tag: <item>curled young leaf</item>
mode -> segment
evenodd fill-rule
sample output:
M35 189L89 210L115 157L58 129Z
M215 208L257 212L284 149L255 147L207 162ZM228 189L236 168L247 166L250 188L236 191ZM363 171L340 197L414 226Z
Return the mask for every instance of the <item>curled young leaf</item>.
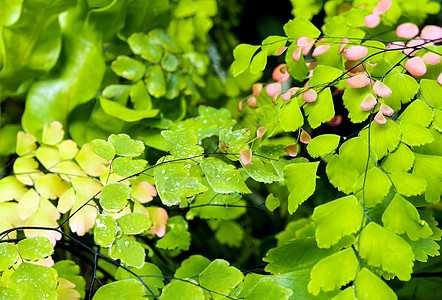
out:
M375 116L373 120L379 124L385 124L387 121L385 117L384 116L380 110Z
M246 166L250 165L250 164L252 160L252 153L251 149L244 149L240 151L240 159L243 165Z
M331 45L320 45L316 47L312 54L313 57L315 57L325 53L331 48Z
M410 38L414 37L419 34L419 29L417 25L413 23L403 23L396 28L396 35L399 37L406 38Z
M277 82L269 84L266 87L266 91L268 95L268 96L273 97L281 92L281 84L280 82Z
M371 109L376 105L377 101L375 97L370 93L371 94L367 94L363 100L360 105L360 108L366 111L370 110Z
M371 14L364 17L365 22L365 26L371 28L373 28L379 25L381 20L379 15L374 13Z
M373 13L378 15L386 13L391 7L392 3L392 1L390 0L382 0L378 2L373 10Z
M374 85L373 86L373 90L379 97L383 97L385 98L390 96L392 92L392 91L387 85L380 81L375 81Z
M302 94L302 98L303 98L305 102L313 102L317 99L317 95L316 91L312 89L308 89L307 91Z
M348 48L344 55L345 58L349 60L358 60L366 56L368 52L368 48L363 46L352 46Z
M431 52L427 52L429 53L424 54L422 58L424 62L428 64L437 65L441 60L441 56L437 54Z
M311 138L311 137L308 132L302 129L300 136L300 141L305 144L308 144L310 142Z
M288 154L292 157L298 156L297 155L298 147L297 143L292 143L294 144L290 144L285 147L285 152Z
M417 56L410 59L405 62L405 67L408 72L412 75L416 77L423 76L427 71L427 69L424 61L422 57L418 56Z
M346 81L349 86L355 88L360 88L364 87L371 82L370 81L370 80L365 74L361 73L361 74L351 77L348 79Z
M391 116L394 112L394 110L390 107L384 103L381 103L380 108L380 112L384 115Z

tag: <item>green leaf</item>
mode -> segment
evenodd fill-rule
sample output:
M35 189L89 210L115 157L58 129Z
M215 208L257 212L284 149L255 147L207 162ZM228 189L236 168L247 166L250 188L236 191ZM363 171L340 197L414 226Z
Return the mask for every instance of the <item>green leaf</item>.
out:
M24 133L23 131L19 131L17 134L16 151L17 155L22 156L26 154L31 153L37 148L37 144L36 143L37 139L31 134Z
M376 223L370 222L362 231L360 235L359 247L360 251L360 255L371 267L380 267L386 272L393 274L403 281L407 281L410 280L413 267L413 262L415 258L414 254L410 245L399 236L389 231Z
M157 242L156 246L161 249L172 250L178 249L186 251L189 250L191 237L188 231L188 223L180 216L170 217L168 221L166 235L159 240Z
M217 193L231 193L235 192L247 194L251 192L245 183L243 178L241 174L234 166L216 158L209 157L203 160L200 165L202 170L205 174L208 181L213 190Z
M427 187L426 181L422 178L418 176L407 173L393 173L388 175L392 182L398 193L404 196L414 196L419 195L424 193Z
M318 94L318 98L314 102L308 103L304 106L304 111L307 116L307 119L311 127L314 129L318 127L323 123L328 122L335 114L334 105L332 95L329 87L324 90Z
M316 172L320 162L313 162L309 163L297 163L289 165L284 168L284 177L287 183L287 186L290 193L288 200L288 210L290 214L296 211L299 205L305 201L314 193L316 185Z
M335 252L334 248L324 249L319 249L313 236L308 238L294 240L283 245L269 250L263 260L269 264L265 267L265 271L274 274L280 274L313 267L317 262Z
M417 241L413 241L408 239L407 236L405 236L403 237L412 248L414 254L416 259L417 260L421 262L427 262L429 256L435 257L440 255L439 251L440 247L436 241L429 239L418 239Z
M95 139L90 142L90 146L93 151L98 155L108 161L111 161L114 157L116 153L113 144L107 141L100 139Z
M320 260L313 268L311 272L311 279L308 285L308 289L313 295L317 296L322 288L323 291L332 291L345 285L349 282L353 280L358 268L358 260L353 249L351 248L347 248Z
M9 278L6 284L6 287L14 290L19 294L21 300L22 299L36 300L49 299L47 300L57 299L57 294L55 291L58 281L58 276L56 270L52 268L33 264L25 262L23 262Z
M220 259L216 259L208 266L202 271L199 277L200 285L208 289L217 293L212 293L210 294L213 299L219 299L223 297L222 295L228 295L230 291L234 288L243 280L244 276L241 271L234 267L230 266L228 262L224 260Z
M207 187L200 183L199 178L190 175L190 165L182 162L169 162L158 166L154 169L155 183L157 190L163 204L170 206L170 205L174 205L179 203L187 198L203 192L207 190ZM163 161L167 162L167 160Z
M265 201L266 208L272 212L277 208L280 206L280 200L271 193L271 194L268 195Z
M2 286L0 286L0 298L4 300L12 300L19 299L19 294L13 290Z
M106 211L111 212L117 212L122 210L127 204L127 199L130 197L131 189L130 187L122 183L118 183L112 182L114 183L109 183L104 186L101 192L100 200L100 204Z
M3 202L15 199L15 200L19 201L22 197L22 196L28 192L23 183L16 179L16 178L12 176L8 176L1 179L0 180L0 202Z
M381 165L384 170L388 172L408 172L412 168L415 159L414 154L408 146L401 142L398 147L395 151L388 154L383 160Z
M153 65L148 68L145 74L145 80L149 94L156 98L163 97L166 93L166 83L164 73L160 66L158 65Z
M389 118L387 118L387 123L383 124L379 124L375 122L370 122L370 145L376 154L378 159L383 158L388 152L392 152L398 147L401 137L402 131L398 124ZM360 136L368 143L368 130L366 126L360 133Z
M410 122L426 127L427 127L431 124L434 114L432 109L423 101L419 99L416 99L399 115L398 120Z
M195 131L182 128L175 131L165 130L162 131L161 134L166 140L169 146L169 151L174 157L181 158L192 158L196 156L200 156L204 151L202 147L198 145L199 139Z
M253 154L251 162L249 165L245 166L241 160L241 163L248 175L256 181L261 182L267 183L271 183L275 181L282 181L285 179L278 175L273 167L271 163L266 163L259 157Z
M2 272L8 269L14 264L18 261L19 255L17 251L15 246L11 243L1 243L0 246L0 271Z
M304 123L304 118L302 114L298 103L296 99L292 99L287 103L283 104L279 112L278 120L280 123L284 131L288 132L292 132L298 130Z
M309 80L309 86L312 87L317 87L315 86L326 88L324 87L341 76L343 72L340 70L336 68L330 66L324 65L319 65L313 69L313 73L312 76Z
M0 13L0 26L10 25L16 22L20 16L20 13L22 8L23 0L15 0L11 1L5 0L1 0L3 1L0 1L2 7L2 11Z
M136 268L142 268L145 262L145 251L142 245L135 240L135 239L130 237L126 235L122 235L121 237L116 237L115 241L110 249L109 254L113 259L120 259L122 263L123 263Z
M153 293L158 296L160 289L164 287L163 279L163 275L160 269L156 265L151 263L145 262L142 268L133 268L129 267L129 270L136 274L136 275L141 277L144 282ZM121 267L119 267L115 273L115 280L122 280L133 279L140 280L136 276Z
M357 137L346 140L340 147L339 150L339 155L346 161L356 168L360 175L364 173L367 167L367 162L369 153L368 151L369 147L366 141L365 141L360 137ZM370 151L370 155L376 162L378 159L376 153L375 154L371 148ZM368 162L368 167L370 168L374 166L374 163L370 158Z
M321 33L307 18L303 17L297 17L285 24L283 29L288 38L295 40L300 37L302 36L304 37L308 37L316 39L320 34Z
M397 296L389 286L380 278L374 274L366 268L363 268L357 276L354 284L356 288L355 290L356 298L353 299L360 299L367 300L374 299L397 300Z
M240 74L246 70L249 66L252 58L254 54L260 47L261 46L257 46L245 44L241 44L237 46L236 46L233 52L234 58L235 59L231 67L231 71L234 77L238 76Z
M138 121L142 119L154 117L158 115L159 111L158 109L142 110L135 110L122 105L116 101L108 100L100 96L99 95L100 104L104 112L108 115L127 122L133 122Z
M250 64L250 73L253 74L257 74L264 70L266 66L267 62L268 50L264 48L261 48L261 51L253 57L253 58Z
M139 173L143 171L146 166L147 162L145 160L139 159L133 160L132 158L128 157L118 157L113 160L112 164L112 168L115 173L123 177L127 177L132 176Z
M440 96L442 92L442 86L435 80L426 79L422 79L420 82L420 91L422 94L423 99L433 108L442 109L442 101L440 97Z
M120 55L112 62L111 67L112 71L116 73L119 76L127 79L132 81L136 81L142 78L146 70L144 64L134 59L124 55Z
M415 153L415 161L412 174L417 176L426 180L427 184L427 189L425 193L425 200L429 203L436 203L440 201L440 197L442 193L442 186L440 183L442 180L442 157L433 155L427 155Z
M354 184L353 189L354 192L359 201L364 203L367 208L374 207L383 201L383 200L387 195L390 189L391 185L390 180L386 174L378 168L371 168L364 174L360 175Z
M382 221L386 229L400 235L406 233L410 240L415 241L422 238L427 238L431 236L433 232L427 223L421 219L417 210L414 206L400 195L396 194L382 215Z
M326 173L329 179L330 183L334 186L340 191L349 194L353 192L353 186L355 181L359 176L358 170L345 160L343 159L341 155L334 155L327 164L326 169Z
M400 128L402 132L402 142L410 146L418 146L430 143L434 141L434 138L429 129L425 127L410 121L402 120L404 121L400 121Z
M185 299L204 300L206 299L204 295L203 289L198 286L194 281L191 279L187 281L173 280L170 284L166 285L159 299L164 300L176 300Z
M262 299L273 300L287 300L291 299L290 297L293 293L293 291L289 289L283 287L279 285L270 277L264 277L258 281L253 289L250 293L244 300L258 300Z
M299 61L295 61L292 57L294 52L298 47L295 42L293 42L286 51L285 61L287 65L290 75L296 80L301 82L308 78L309 73L310 75L310 70L306 64L305 60L303 55L301 55Z
M316 224L316 229L315 236L319 248L328 248L338 242L344 237L352 234L356 232L360 229L364 211L362 206L354 195L343 197L321 205L316 207L313 213L312 218Z
M140 300L145 299L145 288L143 284L139 280L135 279L124 279L126 280L121 280L109 283L100 287L94 295L93 300L123 299Z
M147 90L147 88L143 80L139 80L132 85L131 84L129 93L131 102L135 111L145 112L147 116L147 112L152 110L152 102L151 97Z
M49 240L45 237L31 237L21 240L17 245L17 249L20 254L20 257L26 260L35 261L46 258L53 254L54 250L53 246Z
M143 58L152 63L159 63L163 55L164 51L162 47L154 42L149 36L141 32L138 32L131 35L128 39L128 43L131 49L134 53L142 56Z
M94 225L94 239L95 243L102 247L110 247L114 241L116 236L120 231L114 218L108 215L101 214L96 217Z
M244 229L237 222L225 220L223 220L218 223L220 224L215 234L215 237L220 244L226 245L230 247L234 247L239 248L243 241L245 233Z
M149 229L152 225L152 221L145 215L141 213L131 213L126 215L125 215L117 219L118 226L120 227L124 234L129 235L135 235L140 234L145 231Z
M351 121L355 123L359 123L365 121L368 117L370 115L370 111L366 111L360 108L360 104L368 94L372 93L372 89L370 85L360 88L354 88L350 87L346 88L342 97L345 108L349 111L349 117Z
M188 278L193 278L198 279L198 275L212 262L209 259L201 255L193 255L188 258L182 261L181 265L175 272L174 277L183 279Z
M314 158L318 158L318 157L327 155L334 152L337 148L339 144L340 140L340 136L339 135L329 134L323 134L317 136L311 140L307 146L307 150L310 156Z
M286 37L273 35L269 35L269 36L265 38L262 42L262 48L266 50L268 53L268 55L277 55L281 47L285 46L287 39Z
M64 135L64 131L62 129L62 123L56 121L51 123L46 124L43 128L42 141L43 144L52 145L58 144L63 138Z
M141 155L144 151L145 147L142 141L136 140L131 139L127 134L122 134L114 135L116 134L111 134L108 139L108 142L112 143L114 145L115 149L117 155L122 156L131 157L135 157Z

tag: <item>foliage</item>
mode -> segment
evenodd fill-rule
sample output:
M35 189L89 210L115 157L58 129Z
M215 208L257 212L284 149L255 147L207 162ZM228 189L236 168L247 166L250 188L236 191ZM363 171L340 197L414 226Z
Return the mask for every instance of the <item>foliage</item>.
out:
M425 0L292 1L295 18L285 23L283 36L271 35L259 45L241 44L231 49L234 59L228 72L222 70L218 45L223 39L213 41L211 33L224 6L214 0L127 1L119 0L38 1L3 1L1 40L0 98L7 113L14 102L25 104L20 127L11 117L2 119L0 154L13 158L0 181L0 294L2 299L314 299L387 299L408 298L413 294L430 299L424 292L409 292L415 277L432 275L442 234L439 228L442 172L442 62L442 27L424 23L428 15L439 13L439 4ZM259 83L268 64L278 61L270 82ZM309 20L323 9L325 13L324 24L314 24ZM344 130L343 117L356 129L348 135ZM247 271L263 260L266 266ZM346 116L337 110L343 105Z

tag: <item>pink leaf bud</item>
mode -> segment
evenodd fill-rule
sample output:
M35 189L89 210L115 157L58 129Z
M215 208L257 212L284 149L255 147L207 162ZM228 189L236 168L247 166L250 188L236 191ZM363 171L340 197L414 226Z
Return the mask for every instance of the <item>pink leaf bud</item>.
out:
M422 57L425 63L434 65L438 64L441 60L441 56L431 52L429 52L425 54L424 53L423 57Z
M380 81L375 81L374 85L373 86L373 90L377 96L378 95L380 97L388 97L390 96L392 92L390 88L382 82Z
M387 12L390 8L392 4L392 1L390 0L382 0L380 1L379 1L373 10L373 13L376 14L383 14Z
M363 110L367 111L371 109L376 105L377 101L375 97L371 93L367 95L366 95L362 102L361 101L360 108Z
M240 159L243 165L246 166L250 165L250 164L252 160L252 153L251 149L245 149L240 151Z
M361 88L366 86L366 85L370 83L370 79L363 73L360 74L355 76L354 76L346 80L347 84L351 87L356 88Z
M358 60L366 56L368 52L368 48L367 48L363 46L352 46L348 48L346 53L345 53L344 57L349 60Z
M280 82L277 82L269 84L266 87L266 91L268 95L268 96L273 97L281 92L282 87Z
M319 45L321 46L317 46L314 51L313 50L312 56L315 57L319 55L323 54L328 51L331 47L331 45Z
M374 121L378 123L379 124L385 124L387 121L383 114L379 111L375 116Z
M394 111L391 107L384 103L381 103L380 108L380 112L384 115L391 116L394 112Z
M305 102L314 102L317 98L317 92L312 89L310 89L308 90L302 94L302 98L303 98Z
M403 23L396 28L396 34L398 37L407 38L411 38L417 36L419 32L419 29L417 25L413 23Z
M285 152L291 156L292 157L298 156L297 155L298 146L297 143L292 143L294 144L290 144L285 147Z
M365 26L371 28L373 28L379 25L381 20L379 15L374 13L369 15L368 15L364 17L365 22Z
M417 77L422 76L427 72L427 69L424 61L422 57L417 56L410 59L405 62L405 69L412 75Z

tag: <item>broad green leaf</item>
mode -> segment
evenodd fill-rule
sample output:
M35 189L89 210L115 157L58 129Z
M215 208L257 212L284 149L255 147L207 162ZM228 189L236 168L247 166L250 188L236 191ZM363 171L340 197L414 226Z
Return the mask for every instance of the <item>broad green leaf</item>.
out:
M356 299L355 292L353 286L349 286L351 287L348 287L342 291L336 296L331 299L333 300L352 300Z
M438 132L442 132L442 110L440 109L435 109L434 112L434 117L432 125Z
M398 147L401 137L402 131L398 124L389 118L387 118L387 123L383 124L379 124L375 122L370 122L370 135L368 134L368 128L366 127L360 132L360 136L368 143L368 136L370 136L370 144L373 150L376 154L378 159L383 158L388 152L392 152Z
M355 181L359 176L358 170L352 165L342 158L342 156L338 154L333 156L327 164L326 169L326 173L329 179L330 183L334 186L340 191L345 192L343 193L349 194L353 192L353 186Z
M0 202L3 202L15 199L16 200L18 201L28 190L25 188L24 184L12 176L8 176L1 179L0 180Z
M314 295L318 295L321 289L324 291L333 291L345 285L349 282L353 280L358 268L358 260L353 249L351 248L347 248L320 260L313 268L311 272L311 279L308 285L308 290Z
M35 152L35 156L44 167L48 170L53 170L53 168L57 166L57 165L60 161L61 157L60 158L60 153L57 147L45 145L41 145Z
M53 254L54 249L50 241L45 237L32 237L25 239L21 240L17 245L17 249L20 254L20 257L26 260L34 261L45 258Z
M62 125L60 122L54 121L56 122L49 123L44 125L43 130L42 139L42 143L48 145L53 145L57 144L62 140L64 135L64 131L62 129Z
M116 236L120 231L114 218L108 215L101 214L96 217L94 225L94 239L95 243L102 247L110 247L114 241Z
M193 255L188 258L182 261L181 265L175 272L174 277L183 279L188 278L193 278L197 280L199 275L211 262L209 259L201 255Z
M325 86L329 84L341 76L343 72L340 70L336 68L321 64L314 68L312 76L309 80L309 86L311 87L315 87L317 86L325 88Z
M207 298L204 295L203 289L197 285L197 284L194 280L190 279L185 281L177 280L173 280L170 284L166 285L159 299L164 300L177 300L186 299L203 300Z
M111 134L108 139L108 142L112 143L115 147L116 155L130 157L135 157L141 155L144 151L145 147L142 141L136 140L131 139L127 134L122 134L114 135L116 134Z
M262 47L260 52L254 56L250 64L250 73L253 74L257 74L264 70L266 66L267 62L268 50L263 47Z
M201 162L201 168L205 174L208 181L213 190L217 193L231 193L235 192L247 194L251 192L245 183L242 175L234 166L216 158L209 157L205 159Z
M230 247L234 247L239 248L243 241L245 233L244 229L238 223L234 221L223 220L218 223L220 224L216 231L215 236L216 240L221 244L226 245Z
M393 173L388 175L392 182L398 193L404 196L414 196L419 195L424 193L427 187L426 181L422 178L418 176L407 173Z
M122 263L126 264L131 267L140 268L144 266L145 260L145 251L142 245L133 238L126 235L122 235L121 237L116 237L115 241L110 249L109 254L113 259L120 259Z
M210 294L213 299L219 299L223 297L222 295L228 295L233 288L234 288L243 280L244 276L242 272L235 267L229 266L228 262L222 259L216 259L200 273L199 280L201 286L217 293L212 293Z
M408 146L401 142L398 147L395 151L388 154L383 160L381 165L384 170L388 172L408 172L412 168L415 159L414 154Z
M403 281L407 281L410 280L413 267L413 262L415 258L414 254L410 245L400 237L381 226L375 223L371 222L360 232L359 250L360 255L371 267L380 267L386 272L393 274Z
M35 213L40 205L40 197L37 192L33 189L29 189L20 199L20 200L17 205L17 213L19 218L23 220L27 219Z
M270 277L265 277L260 279L250 293L244 300L258 300L262 299L275 300L287 300L291 299L290 297L293 293L293 291L287 288L285 288L279 285Z
M313 213L312 218L316 224L316 229L315 236L319 248L328 248L338 242L344 237L352 234L358 231L361 226L364 210L362 206L354 195L343 197L321 205L316 207Z
M416 123L404 120L400 122L400 128L402 132L402 142L410 146L418 146L430 143L435 140L429 129Z
M241 44L237 46L236 47L233 52L234 58L235 59L231 67L231 71L234 77L238 76L238 75L247 70L249 66L252 58L254 54L260 47L261 46L257 46L245 44Z
M267 209L273 212L274 210L280 206L280 200L271 193L267 197L265 203Z
M294 41L289 47L286 51L285 61L287 65L290 75L296 80L301 82L305 80L308 76L310 72L310 70L306 64L305 60L303 55L301 55L299 61L295 61L292 57L294 52L298 47L296 43L296 41Z
M419 99L416 99L399 115L398 120L410 122L426 127L429 126L433 119L434 114L432 109L423 101Z
M93 152L89 144L84 144L80 150L75 158L76 161L83 171L89 175L94 176L99 176L106 170L106 166L105 166L108 162Z
M440 197L442 192L442 186L440 183L442 180L442 158L439 156L431 155L427 155L415 153L415 161L412 174L417 176L426 180L427 184L427 189L425 193L425 200L429 203L436 203L440 201Z
M335 252L334 248L324 249L319 249L313 236L308 238L294 240L288 243L269 250L263 260L269 264L265 267L265 271L274 274L281 274L289 272L313 267L317 262Z
M37 148L37 144L36 143L37 139L31 134L22 132L23 131L19 131L17 134L16 153L20 156L31 153Z
M141 32L138 32L133 34L127 39L129 46L134 53L142 56L143 58L152 63L159 63L163 56L164 52L163 48L158 44L153 41L149 36Z
M397 194L392 200L382 215L382 222L386 229L399 235L406 233L410 240L415 241L422 238L427 238L433 234L432 230L426 222L420 219L417 209L411 203L404 199L401 195Z
M162 59L161 62L161 66L163 69L164 70L168 72L175 72L177 69L179 65L179 61L177 57L176 56L172 54L166 53Z
M292 20L291 20L284 25L284 31L288 38L295 40L301 36L308 37L316 39L320 34L321 33L307 18L303 17L297 17Z
M163 204L170 206L170 205L174 205L179 203L187 198L203 192L207 190L207 187L202 184L197 177L191 176L190 171L190 165L182 162L167 162L167 160L163 160L163 164L159 165L154 169L155 183L157 190Z
M112 167L115 173L123 177L127 177L132 176L139 173L143 171L147 163L145 160L139 159L133 160L132 158L128 157L118 157L114 159L112 163Z
M145 299L145 288L143 284L139 280L135 279L126 279L124 280L120 280L109 283L100 287L94 295L93 300L123 299L140 300Z
M367 167L367 159L368 161L368 167L370 168L374 166L374 162L368 157L368 153L369 146L366 141L365 141L360 137L356 137L347 140L340 146L339 151L339 155L346 161L356 168L360 175L364 173ZM370 154L371 158L376 161L378 160L377 155L371 149Z
M304 111L307 116L307 119L310 125L313 129L318 127L322 124L330 120L335 114L333 99L331 93L330 88L327 88L318 94L318 98L314 102L308 103L304 106Z
M354 88L350 87L346 88L342 97L345 108L349 111L349 117L351 121L355 123L359 123L365 121L368 117L370 115L370 111L366 111L360 108L361 103L368 94L372 93L372 88L368 85L361 88Z
M288 200L288 210L290 214L296 211L299 205L305 201L314 193L316 185L316 172L320 162L313 162L309 163L297 163L289 165L284 168L284 177L287 183L287 186L290 193Z
M18 261L19 255L15 246L11 243L0 243L0 271L2 272L8 269L14 264Z
M20 265L11 276L5 286L14 290L18 293L20 297L19 299L39 300L48 299L57 299L57 294L55 291L58 281L58 275L55 269L49 267L37 265L25 262L20 264Z
M188 223L180 216L170 217L168 221L166 235L159 240L157 242L156 246L159 248L169 250L173 250L177 249L186 251L189 249L191 236L188 230Z
M433 108L442 109L442 101L440 96L442 92L442 86L435 80L426 79L422 79L420 82L420 91L422 94L423 99Z
M6 0L1 0L3 1L0 1L2 7L2 11L0 13L0 26L3 26L12 24L16 22L20 16L21 8L22 8L23 0L14 0L10 1Z
M73 288L75 288L75 284L63 278L59 278L58 281L58 285L56 291L59 300L68 299L80 299L81 295L78 291Z
M141 213L131 213L126 215L125 215L117 219L118 226L120 227L124 234L129 235L135 235L140 234L145 231L149 229L152 225L152 221L143 214Z
M146 70L144 64L134 59L124 55L120 55L113 61L111 65L111 69L119 76L127 79L132 81L136 81L142 78Z
M391 187L391 183L389 178L383 171L378 168L371 168L364 174L360 175L354 184L353 189L354 193L361 203L364 203L365 207L369 208L374 207L383 201L383 200L387 195Z
M144 282L154 294L158 296L159 292L164 285L163 280L164 280L163 275L160 269L154 264L147 262L140 268L133 268L129 267L129 270L136 274L136 275L141 276ZM115 273L115 279L118 280L134 279L138 280L136 276L121 267L119 267Z
M159 111L158 109L142 110L135 110L122 105L117 102L112 100L108 100L102 97L99 97L101 107L105 113L111 116L122 120L128 122L133 122L141 120L146 118L150 118L154 117L158 115Z
M116 153L113 144L107 141L100 139L95 139L90 142L90 147L96 154L105 159L110 162L114 157Z
M103 188L101 192L100 199L100 204L106 211L111 212L117 212L123 209L127 204L127 199L130 197L131 189L130 187L122 183L107 183Z
M356 297L353 299L361 299L365 300L378 299L393 300L397 300L397 297L393 290L380 278L374 274L366 268L363 268L357 276L354 284L356 288L355 291Z
M250 148L247 144L251 138L251 131L243 129L235 130L233 131L229 129L221 128L219 131L219 138L221 151L223 152L239 154L239 151ZM236 156L229 155L228 158L232 160L238 160ZM226 145L226 151L223 151L223 144Z
M329 134L323 134L315 137L311 140L307 146L307 150L310 156L314 158L318 158L318 157L327 155L334 152L337 148L339 144L340 140L340 136L339 135Z
M362 46L368 47L368 51L366 57L368 58L367 61L374 64L374 63L378 63L384 56L385 52L385 44L379 41L373 40L369 40L362 43ZM361 13L363 12L359 9L352 9L353 12ZM359 20L359 21L363 20L362 16ZM359 25L363 27L364 24Z
M165 138L168 143L169 147L169 151L174 157L179 158L192 158L196 156L200 156L205 151L202 147L198 145L199 139L195 131L186 129L179 129L175 131L164 130L160 134Z
M4 286L0 286L0 298L6 300L12 300L19 299L19 294L13 290L5 287Z
M277 245L280 246L296 239L305 238L309 236L314 236L314 232L316 227L312 220L305 218L301 218L294 221L289 222L283 231L279 232L276 236L278 241ZM308 231L307 235L303 234ZM312 231L311 233L310 235L310 231Z
M292 132L298 130L304 123L304 118L301 112L297 99L291 99L288 103L283 104L279 112L278 119L284 131L288 132Z
M13 166L13 170L16 175L16 178L21 182L26 185L33 185L35 180L42 176L42 173L38 172L38 168L39 164L34 158L30 157L18 157L14 162Z
M270 163L267 163L262 159L254 154L251 161L249 165L245 166L241 160L241 163L248 175L256 181L261 182L267 183L271 183L275 181L282 181L285 179L279 176L276 172L273 167Z
M438 243L431 239L419 239L415 241L410 240L405 236L403 237L412 248L414 254L417 261L423 262L427 262L429 256L433 257L441 255L439 251L440 247Z

